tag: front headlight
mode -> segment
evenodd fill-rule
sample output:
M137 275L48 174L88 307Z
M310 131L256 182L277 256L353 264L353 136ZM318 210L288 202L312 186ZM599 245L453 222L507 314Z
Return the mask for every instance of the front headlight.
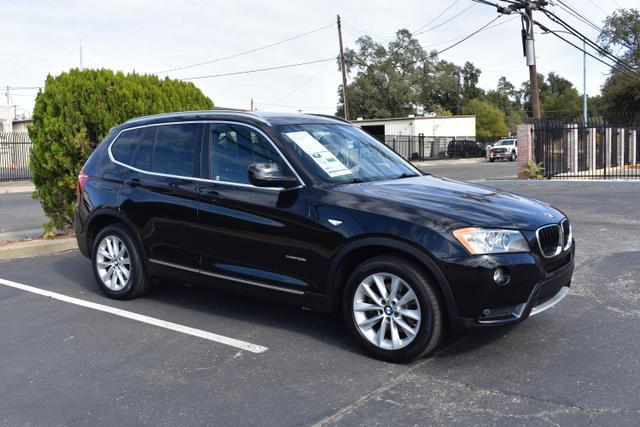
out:
M528 243L521 232L515 230L497 229L488 229L471 227L454 230L453 235L469 252L474 255L503 253L514 252L529 252L530 250Z

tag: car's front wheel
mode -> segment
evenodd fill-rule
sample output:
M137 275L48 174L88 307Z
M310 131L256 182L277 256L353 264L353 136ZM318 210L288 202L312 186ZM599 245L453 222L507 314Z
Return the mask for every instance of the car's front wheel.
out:
M145 293L151 287L151 280L145 272L140 251L127 230L120 225L114 224L102 229L95 238L92 250L92 262L95 278L103 292L114 299L129 299L137 297Z
M436 348L444 333L444 312L437 292L430 280L421 269L413 263L396 256L380 256L364 262L351 275L345 289L343 304L343 312L347 323L354 337L373 355L384 360L394 362L408 362L428 354Z

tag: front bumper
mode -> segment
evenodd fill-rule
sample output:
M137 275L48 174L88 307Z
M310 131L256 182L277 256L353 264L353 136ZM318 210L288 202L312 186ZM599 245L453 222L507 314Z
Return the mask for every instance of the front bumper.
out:
M473 258L444 260L442 267L452 289L458 310L457 316L450 316L451 327L466 329L495 325L500 325L516 323L550 308L557 304L567 295L574 270L575 242L571 249L552 260L543 260L534 254L508 254ZM506 286L500 286L494 283L491 277L496 267L501 267L509 271L512 279Z

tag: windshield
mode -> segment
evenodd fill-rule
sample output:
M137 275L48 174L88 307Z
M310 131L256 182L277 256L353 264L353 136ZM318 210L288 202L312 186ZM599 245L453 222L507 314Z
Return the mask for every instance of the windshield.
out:
M311 169L323 180L330 183L362 182L420 176L419 172L393 151L357 127L338 124L306 124L280 126L276 128L283 140L287 142Z
M502 141L498 141L495 145L512 145L514 144L514 140L500 140Z

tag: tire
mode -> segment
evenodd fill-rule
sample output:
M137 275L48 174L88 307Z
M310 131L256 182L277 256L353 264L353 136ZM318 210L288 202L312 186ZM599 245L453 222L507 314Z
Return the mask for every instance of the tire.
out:
M348 280L343 294L342 309L346 323L352 335L374 357L390 362L404 363L412 361L433 351L439 344L444 334L444 310L438 292L423 270L408 260L395 256L384 255L365 261L356 268ZM398 299L391 300L395 281L397 294ZM383 297L377 283L381 283L387 295ZM367 287L377 299L373 299Z
M492 158L491 159L490 157L489 162L493 162L496 160Z
M152 281L148 276L144 268L141 252L127 229L120 225L114 224L105 227L99 232L93 242L91 262L95 278L102 291L109 297L122 300L136 298L147 292L151 286ZM113 254L117 252L122 254L118 257Z
M511 162L515 160L514 159L513 153L509 158L508 160Z

